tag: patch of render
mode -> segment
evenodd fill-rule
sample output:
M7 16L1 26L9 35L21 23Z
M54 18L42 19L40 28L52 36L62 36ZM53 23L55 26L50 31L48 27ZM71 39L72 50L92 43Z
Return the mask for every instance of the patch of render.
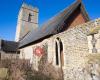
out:
M47 44L47 39L46 39L41 42L27 47L20 49L21 53L20 54L20 58L23 59L27 59L31 61L29 62L33 65L35 66L33 66L35 70L38 70L38 64L39 66L38 62L40 59L40 57L37 57L34 53L34 51L35 47L39 46L43 46L43 45Z

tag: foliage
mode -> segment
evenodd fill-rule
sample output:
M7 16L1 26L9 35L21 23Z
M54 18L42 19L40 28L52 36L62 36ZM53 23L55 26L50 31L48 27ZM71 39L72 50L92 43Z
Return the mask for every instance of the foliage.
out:
M90 31L89 35L95 34L98 33L99 29L100 31L100 26L95 26L97 27L92 28Z
M44 53L39 62L39 68L38 66L39 70L37 71L32 68L32 65L31 65L29 60L26 60L22 59L24 60L17 59L13 60L15 59L9 59L1 60L0 63L0 68L7 68L8 70L8 76L4 78L6 79L3 80L62 80L61 69L55 69L53 65L50 63L48 63L47 58L47 53L48 47L47 44L43 45L44 51Z
M100 54L98 53L94 54L91 54L87 56L87 58L88 60L85 68L87 72L91 77L93 80L94 80L94 78L98 79L99 80L100 78Z
M0 63L0 67L3 67L8 69L8 76L3 79L0 79L1 80L50 80L50 78L39 72L34 70L33 68L32 70L31 64L30 66L29 60L10 60L6 59L8 60L1 60Z
M7 74L8 70L7 68L0 68L0 80L3 79L5 79L5 77L8 77L8 72Z
M100 62L100 54L92 54L87 56L88 60L88 63L93 63Z
M1 60L0 63L0 67L8 68L8 73L9 77L8 75L8 80L25 80L26 76L27 77L26 73L27 75L29 71L31 66L29 65L29 61L27 60L12 60L9 59L5 60Z
M48 46L46 45L42 46L44 47L44 53L39 62L39 73L41 73L48 77L50 80L63 80L62 77L62 72L60 68L56 69L52 64L53 63L49 63L47 59L47 54Z

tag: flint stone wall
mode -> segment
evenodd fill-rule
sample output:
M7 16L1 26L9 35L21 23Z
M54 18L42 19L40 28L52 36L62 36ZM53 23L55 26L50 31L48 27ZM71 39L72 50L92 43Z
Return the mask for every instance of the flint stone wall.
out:
M63 51L64 57L64 63L63 70L64 80L90 80L92 79L90 75L91 74L89 74L85 71L85 67L87 62L86 56L89 55L89 48L87 36L92 28L97 27L95 26L100 26L100 19L96 19L96 20L80 25L68 30L64 32L53 36L54 37L49 38L48 43L48 61L52 61L51 62L53 61L53 63L56 67L60 67L61 66L56 66L55 59L56 61L55 57L56 59L55 54L55 41L58 36L62 41L64 49Z
M48 51L47 49L48 54L47 56L48 62L55 66L56 68L56 69L61 67L61 62L60 65L56 65L56 64L55 43L57 37L59 37L61 40L63 44L63 48L64 62L64 66L62 66L63 72L64 80L90 80L92 79L90 75L90 74L87 73L85 69L85 66L87 62L86 56L89 55L89 48L87 36L91 29L97 26L100 26L100 19L95 19L97 20L91 21L90 22L80 25L79 25L70 29L69 29L66 31L55 35L40 42L41 43L34 44L30 46L26 47L22 49L21 50L21 54L20 54L21 56L19 57L23 58L23 54L24 54L24 58L26 59L30 59L31 61L34 65L37 70L38 68L38 60L39 62L40 58L35 57L34 58L33 53L34 55L33 50L35 46L40 46L45 44L45 42L48 46Z

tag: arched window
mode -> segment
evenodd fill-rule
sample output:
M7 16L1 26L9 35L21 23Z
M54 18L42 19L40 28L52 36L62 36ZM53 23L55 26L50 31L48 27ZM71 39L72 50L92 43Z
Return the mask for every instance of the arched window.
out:
M58 49L58 45L56 41L55 45L56 57L56 65L59 65L59 60Z
M60 38L56 38L55 46L56 58L56 65L60 65L63 66L64 65L64 61L63 50L63 44Z
M64 64L64 60L63 56L64 58L63 53L63 44L61 40L60 40L59 44L60 42L60 54L61 66L65 65Z
M0 54L0 61L1 59L1 52Z
M32 16L29 12L28 21L29 22L31 22Z

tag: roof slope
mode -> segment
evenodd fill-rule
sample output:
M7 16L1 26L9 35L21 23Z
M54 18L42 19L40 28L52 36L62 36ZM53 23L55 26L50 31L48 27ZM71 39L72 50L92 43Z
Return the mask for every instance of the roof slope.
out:
M7 52L16 52L18 49L18 43L13 41L11 41L1 40L1 50Z
M47 36L52 35L59 33L58 30L60 29L61 25L63 25L65 20L68 19L71 14L79 7L81 8L83 14L87 21L89 21L89 18L81 1L77 1L74 3L69 7L65 9L61 12L52 18L47 22L39 29L31 31L27 36L20 41L20 45L19 46L20 48L25 46L38 40Z

